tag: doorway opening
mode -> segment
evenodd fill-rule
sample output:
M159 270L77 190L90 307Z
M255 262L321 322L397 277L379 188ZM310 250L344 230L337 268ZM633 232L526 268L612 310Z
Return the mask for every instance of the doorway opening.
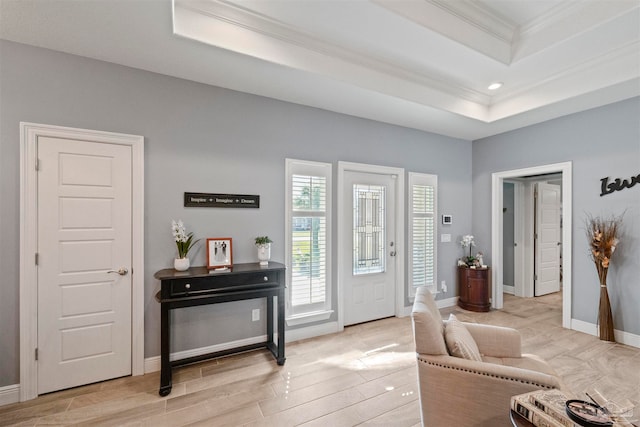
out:
M561 207L562 187L562 174L558 173L523 177L505 180L503 186L503 292L519 297L527 297L540 296L560 291L562 283L562 259L561 255L562 233L562 211Z
M562 323L565 328L571 328L571 312L572 276L571 272L572 258L571 242L572 238L571 208L572 204L572 185L571 162L567 162L493 173L492 178L492 253L494 267L492 273L492 280L494 284L492 292L492 307L498 309L503 308L505 251L504 234L504 183L532 176L552 174L560 174L563 194L561 205L563 220L563 225L561 235L561 242L567 243L559 246L563 266L562 279L563 284L562 307ZM524 261L524 248L514 251L514 271L519 271L533 281L533 271L529 272ZM523 213L516 211L515 216L519 219L523 219ZM523 228L515 226L515 230ZM522 280L523 285L528 281ZM516 186L514 192L518 191ZM514 283L514 293L516 292ZM518 282L517 278L513 281Z

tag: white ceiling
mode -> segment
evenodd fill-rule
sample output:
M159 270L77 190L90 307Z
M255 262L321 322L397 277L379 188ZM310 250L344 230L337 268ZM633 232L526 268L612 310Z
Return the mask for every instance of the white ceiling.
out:
M436 133L473 140L594 107L640 95L640 0L174 0L0 0L0 38L93 58L222 87ZM494 93L486 87L496 80L505 85Z

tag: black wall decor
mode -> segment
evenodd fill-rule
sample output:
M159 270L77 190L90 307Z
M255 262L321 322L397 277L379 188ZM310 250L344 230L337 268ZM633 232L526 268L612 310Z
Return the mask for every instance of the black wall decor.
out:
M632 188L636 184L640 184L640 174L636 175L638 176L633 176L628 179L621 180L623 179L618 178L611 182L609 182L610 178L606 177L601 179L601 191L600 195L601 197L605 195L610 194L616 191L620 191L626 188Z
M184 207L209 207L232 208L260 208L260 196L258 195L217 194L209 193L196 193L184 192Z

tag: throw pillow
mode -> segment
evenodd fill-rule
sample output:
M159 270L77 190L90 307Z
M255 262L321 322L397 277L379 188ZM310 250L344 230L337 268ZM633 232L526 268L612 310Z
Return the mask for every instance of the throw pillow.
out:
M464 324L457 319L452 313L446 323L445 332L445 340L449 351L452 356L459 357L470 360L482 361L479 350L475 341Z

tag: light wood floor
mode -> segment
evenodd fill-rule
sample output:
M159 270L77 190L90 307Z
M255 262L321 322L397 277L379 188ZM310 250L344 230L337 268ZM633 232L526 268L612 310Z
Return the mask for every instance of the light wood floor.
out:
M0 407L0 425L107 425L174 426L191 425L214 426L235 425L258 426L345 426L362 425L414 426L420 423L415 357L410 317L386 319L346 328L344 332L289 344L286 349L287 362L280 368L266 351L257 351L206 362L174 370L173 392L165 398L158 397L159 373L123 378L45 395L28 402ZM595 387L610 398L627 399L637 406L640 402L640 350L629 346L602 342L595 337L561 328L561 301L558 294L529 300L505 295L505 310L486 313L473 313L454 307L443 310L443 317L452 311L462 320L515 327L522 332L525 352L538 354L548 360L575 392Z

